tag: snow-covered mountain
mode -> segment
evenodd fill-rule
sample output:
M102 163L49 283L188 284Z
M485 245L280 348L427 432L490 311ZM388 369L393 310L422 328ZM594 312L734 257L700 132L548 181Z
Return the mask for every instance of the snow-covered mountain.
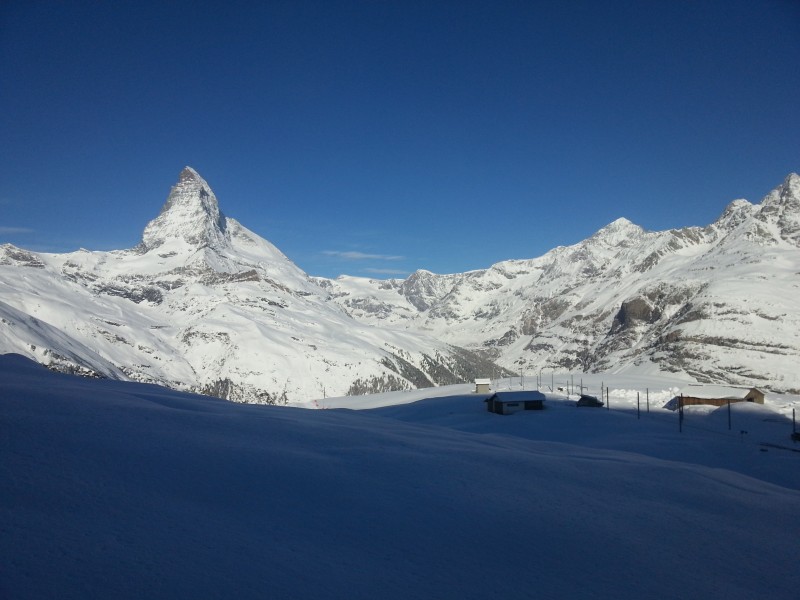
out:
M319 282L356 320L371 324L383 323L428 333L459 346L482 352L513 371L536 372L540 370L674 372L702 381L738 383L785 391L800 390L800 210L800 176L792 174L757 206L741 199L731 203L711 226L649 232L625 219L618 219L577 245L556 248L536 259L504 261L484 270L447 275L418 271L404 280L387 281L348 277Z
M173 388L203 392L233 400L275 403L463 381L492 369L478 356L417 332L361 323L355 320L318 285L270 243L223 214L209 184L189 166L182 171L158 217L146 225L141 242L135 249L107 252L80 251L64 254L33 253L10 245L0 246L0 352L16 352L62 370L162 384Z
M212 189L195 170L185 168L158 216L146 226L138 247L112 252L35 253L9 245L0 246L0 352L16 352L61 370L149 382L241 401L276 403L450 383L502 372L495 363L513 372L562 371L669 372L690 379L751 385L782 391L800 391L800 208L800 177L794 174L756 206L744 200L733 201L713 225L651 233L621 218L577 245L557 248L536 259L500 262L488 269L448 275L419 271L402 281L344 277L333 280L309 277L270 243L222 213Z

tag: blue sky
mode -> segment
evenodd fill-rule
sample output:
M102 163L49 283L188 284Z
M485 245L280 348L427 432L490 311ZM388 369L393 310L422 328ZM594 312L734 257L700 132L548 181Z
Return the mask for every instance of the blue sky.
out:
M400 276L421 268L443 273L483 268L503 259L536 257L555 246L575 243L622 215L651 230L711 223L734 198L760 199L800 165L800 2L789 0L425 2L405 1L321 2L36 2L9 0L0 5L0 240L38 251L104 250L134 247L148 221L155 217L182 167L190 164L212 185L224 212L272 242L312 275Z

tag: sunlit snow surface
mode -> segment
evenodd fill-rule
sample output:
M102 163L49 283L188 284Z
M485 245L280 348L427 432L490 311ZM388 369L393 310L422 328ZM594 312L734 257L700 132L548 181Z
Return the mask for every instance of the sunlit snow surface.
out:
M53 373L20 357L0 356L0 597L7 598L640 598L796 598L800 584L797 537L800 525L800 444L792 444L790 414L797 397L769 397L766 406L734 405L729 430L727 409L687 411L681 432L676 414L659 407L679 382L648 380L609 381L611 410L576 408L573 396L547 391L546 410L503 416L487 413L483 398L464 386L394 395L317 400L320 410L241 405L141 384L85 379ZM495 387L520 386L517 380L495 382ZM599 393L599 382L585 380L590 392ZM650 413L643 403L649 388ZM636 391L642 408L637 419Z

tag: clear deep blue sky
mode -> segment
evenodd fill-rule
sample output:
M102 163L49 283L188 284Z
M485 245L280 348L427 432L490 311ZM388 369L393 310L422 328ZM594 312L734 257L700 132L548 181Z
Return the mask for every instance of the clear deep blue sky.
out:
M0 240L38 251L104 250L134 247L148 221L156 216L183 166L192 165L211 184L225 213L274 243L309 274L387 276L423 268L442 273L483 268L503 259L536 257L555 246L576 243L621 215L650 230L711 223L734 198L758 201L790 173L800 171L800 0L444 1L107 2L4 0L0 10Z

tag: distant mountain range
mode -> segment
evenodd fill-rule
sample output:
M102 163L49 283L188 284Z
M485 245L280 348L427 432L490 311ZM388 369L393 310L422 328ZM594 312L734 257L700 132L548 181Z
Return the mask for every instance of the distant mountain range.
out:
M107 252L35 253L9 245L0 246L0 352L16 352L57 369L91 375L150 382L239 401L277 403L452 383L495 374L549 371L672 372L696 380L759 386L776 391L800 392L800 176L792 174L757 206L741 199L731 203L713 225L651 233L621 218L576 245L556 248L539 258L500 262L487 269L445 276L419 270L404 280L378 280L343 276L333 280L308 276L270 243L222 213L211 187L189 166L182 171L158 217L146 226L141 243L133 249Z
M556 248L536 259L499 262L488 269L450 275L418 271L405 280L384 281L342 277L334 281L318 280L353 317L364 323L383 323L426 332L435 337L484 354L512 371L630 371L683 373L696 380L760 386L768 389L798 392L800 382L800 176L792 174L757 206L741 199L731 202L712 225L657 232L646 231L625 219L618 219L577 245Z

